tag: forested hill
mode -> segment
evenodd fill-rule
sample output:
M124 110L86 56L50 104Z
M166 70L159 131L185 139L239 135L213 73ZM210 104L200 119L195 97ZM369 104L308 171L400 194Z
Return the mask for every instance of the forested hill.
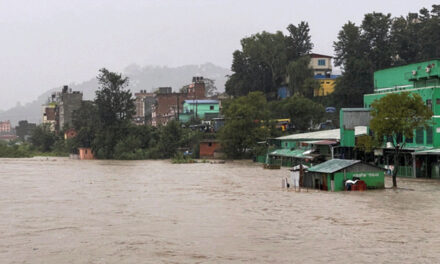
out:
M215 80L215 84L219 92L223 92L227 76L231 73L228 69L217 66L211 63L207 63L200 65L188 65L177 67L170 67L148 66L142 67L135 65L130 65L124 70L123 74L129 77L130 81L129 88L132 92L137 92L142 89L143 90L151 91L155 88L162 86L171 86L173 91L177 91L183 86L191 82L193 76L201 76ZM55 91L60 91L64 84L60 84L60 86L49 90L40 95L37 99L24 105L18 105L6 111L0 112L0 120L10 120L14 126L21 120L28 120L29 122L40 123L41 121L42 106L47 100L51 93ZM81 83L72 84L68 84L71 89L84 92L84 100L91 100L95 97L95 92L98 86L95 77L89 80ZM96 69L96 76L99 69Z

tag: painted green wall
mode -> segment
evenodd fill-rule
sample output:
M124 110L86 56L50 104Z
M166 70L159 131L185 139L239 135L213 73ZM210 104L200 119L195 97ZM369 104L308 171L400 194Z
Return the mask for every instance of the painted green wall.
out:
M368 190L369 189L380 189L384 188L384 173L385 172L382 171L378 172L349 172L345 173L345 174L346 179L353 179L353 177L357 177L364 181L367 185ZM339 172L334 174L335 191L341 191L345 190L344 181L344 172ZM331 191L331 183L330 185L331 178L331 174L327 175L328 190Z
M374 89L377 90L399 86L408 89L414 87L413 82L419 80L432 78L440 75L440 60L432 60L428 61L417 63L385 69L374 72ZM431 67L429 73L426 70L428 66Z
M426 104L430 103L434 114L432 120L432 136L427 134L430 129L423 129L423 140L419 142L416 142L417 135L410 141L406 141L406 147L419 147L423 146L430 147L440 147L440 68L440 60L431 60L429 61L391 68L375 72L374 76L375 84L375 93L364 95L364 107L369 108L374 101L379 99L390 93L397 93L406 91L420 95L425 103ZM407 87L403 89L380 89L383 88L387 88L405 84L405 80L414 84L410 87ZM429 72L425 71L429 65L431 67ZM428 142L430 138L432 138L432 142Z
M197 110L197 117L201 119L205 119L205 114L213 113L214 114L218 114L219 112L219 104L217 103L210 104L200 103L196 105L196 104L183 103L183 113L179 115L179 120L182 122L188 122L191 118L196 116L194 112ZM213 110L211 110L211 105L213 108Z
M298 148L297 147L298 141L286 140L281 140L281 148L286 149Z

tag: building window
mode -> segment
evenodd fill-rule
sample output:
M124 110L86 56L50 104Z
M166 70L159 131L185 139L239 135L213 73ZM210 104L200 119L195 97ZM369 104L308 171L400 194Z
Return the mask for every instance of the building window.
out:
M424 129L422 128L417 128L416 131L416 144L423 144L424 142Z
M208 145L210 148L212 146L212 142L209 142Z
M326 64L325 63L325 59L319 59L318 61L318 65L321 66L325 66Z
M428 127L426 131L427 137L427 144L433 144L433 129L432 127Z
M210 110L214 110L214 106L210 106Z
M427 99L426 102L427 107L431 109L432 109L432 100L431 99Z
M408 143L413 143L413 138L405 138L405 142Z
M440 102L440 98L437 98L436 100L436 104L438 104L439 106Z

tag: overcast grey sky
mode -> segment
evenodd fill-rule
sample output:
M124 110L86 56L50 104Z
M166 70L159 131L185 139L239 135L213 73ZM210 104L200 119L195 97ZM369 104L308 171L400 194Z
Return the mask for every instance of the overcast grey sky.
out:
M5 110L13 106L19 101L23 104L32 100L46 90L69 83L85 81L96 75L99 68L105 67L114 71L121 71L130 64L175 66L210 62L230 69L233 51L240 48L240 38L265 30L271 32L285 29L288 24L297 24L303 20L309 22L315 52L333 55L332 44L343 24L349 20L358 23L362 22L363 14L374 11L388 13L398 16L417 11L423 7L431 8L432 1L416 0L377 0L361 1L345 0L339 1L251 0L94 0L0 0L0 78L0 110Z

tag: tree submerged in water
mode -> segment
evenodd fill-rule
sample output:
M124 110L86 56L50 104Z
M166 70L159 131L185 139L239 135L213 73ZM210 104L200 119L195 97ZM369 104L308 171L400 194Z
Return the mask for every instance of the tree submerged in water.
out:
M397 93L389 94L372 103L371 120L370 125L375 137L378 141L382 142L385 137L393 139L391 141L394 148L394 168L392 178L393 176L393 188L397 187L396 177L399 169L398 162L399 156L405 145L403 138L413 138L415 129L421 127L429 127L429 121L433 114L431 109L425 105L420 95L407 92L403 92L401 93Z

